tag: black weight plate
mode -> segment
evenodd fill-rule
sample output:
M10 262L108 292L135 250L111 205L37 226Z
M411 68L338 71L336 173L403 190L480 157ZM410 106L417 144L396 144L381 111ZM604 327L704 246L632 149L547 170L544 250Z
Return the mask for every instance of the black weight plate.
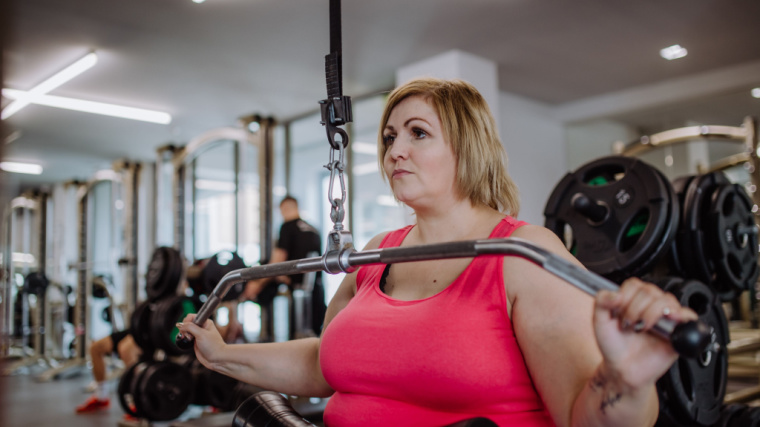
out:
M124 398L125 402L131 401L134 406L133 410L128 411L130 414L139 418L146 418L146 414L143 410L140 395L142 391L139 386L141 376L143 375L150 366L156 362L149 360L145 360L135 364L132 370L131 376L128 387L126 389L126 393Z
M205 382L205 374L208 369L203 366L199 360L195 359L190 363L190 371L193 378L194 390L192 404L203 406L209 405L209 400L207 394L207 388Z
M232 411L236 408L237 400L235 393L237 392L237 385L239 381L235 379L217 372L206 369L204 381L208 398L208 404L224 412Z
M130 319L130 333L138 346L143 350L143 354L152 354L155 349L151 339L152 317L152 309L150 301L142 301L134 310Z
M159 247L153 253L146 275L146 292L148 297L151 301L155 301L166 296L176 293L177 288L181 279L182 269L181 257L176 249L169 247Z
M687 278L693 278L711 286L715 279L713 260L708 255L708 245L705 233L705 222L711 206L711 195L719 186L731 184L722 172L714 172L708 174L697 176L693 178L683 192L682 217L681 225L676 239L679 257L681 261L681 269L680 274Z
M170 296L157 302L153 306L153 311L151 316L150 333L150 337L151 341L155 347L162 350L168 355L175 356L192 352L192 348L187 350L183 350L176 346L175 341L178 330L175 323L181 322L187 314L195 313L198 309L192 299L181 296Z
M678 243L684 228L684 221L683 214L685 203L686 191L689 187L691 183L696 176L692 175L677 178L677 179L672 182L672 186L677 196L679 207L679 226L676 233L676 237L671 244L671 250L669 254L668 259L670 266L671 272L678 275L685 276L684 271L683 259L678 250Z
M744 411L748 409L747 404L737 403L733 403L735 404L724 405L721 410L720 420L713 427L730 427L736 424L738 418L742 415Z
M46 276L43 272L34 272L28 274L25 278L23 287L23 291L29 294L40 295L44 295L49 284L49 282Z
M730 426L733 427L760 427L760 408L754 407L745 409L741 414L736 417Z
M236 252L223 251L216 254L210 258L203 268L204 292L207 296L210 294L225 275L232 271L244 268L246 268L244 261ZM231 287L223 299L225 301L236 300L243 293L245 282L240 282Z
M192 378L189 371L181 365L169 362L154 362L148 366L140 376L135 391L136 399L139 403L139 407L145 418L152 421L166 421L176 419L186 410L192 400Z
M737 184L719 186L711 195L711 206L706 224L708 228L706 234L708 242L709 255L713 262L716 277L713 286L719 294L740 293L751 288L756 283L760 269L758 265L758 231L752 211L754 204L741 186Z
M595 160L566 175L554 189L545 208L545 226L557 234L576 257L589 269L614 281L619 282L633 275L640 275L648 269L666 245L673 221L678 221L677 205L672 187L655 168L638 159L615 156ZM592 221L573 204L579 193L591 199L593 205L601 205L608 207L608 213L602 220ZM566 226L572 230L572 238L566 237Z
M134 417L138 417L137 413L132 406L134 403L133 399L134 397L131 388L135 370L140 363L135 363L125 371L123 373L119 381L117 390L120 404L124 412Z
M691 359L679 358L669 370L657 383L660 400L662 417L671 418L681 425L698 426L711 426L719 420L722 402L725 395L727 379L727 363L728 323L719 300L709 287L695 280L681 281L674 279L664 279L666 291L673 293L682 305L689 307L695 311L701 320L712 328L714 342L719 344L718 349L712 348L699 357Z

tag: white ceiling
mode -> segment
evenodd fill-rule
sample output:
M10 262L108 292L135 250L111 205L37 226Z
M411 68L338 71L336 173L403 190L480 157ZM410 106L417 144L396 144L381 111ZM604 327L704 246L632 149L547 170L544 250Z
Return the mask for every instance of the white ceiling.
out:
M153 160L156 147L172 142L182 144L206 130L235 124L237 118L254 112L283 121L317 109L317 101L326 97L323 58L329 51L328 0L208 0L200 5L188 0L14 0L10 4L10 39L4 48L4 87L27 90L91 50L99 52L99 64L50 94L166 111L173 115L173 123L164 126L29 105L4 123L3 137L20 130L20 137L4 147L5 158L42 162L46 172L40 177L23 178L22 185L89 177L93 171L119 158ZM392 88L396 68L456 48L497 62L501 89L554 107L606 94L760 60L760 1L687 0L356 0L343 2L343 65L345 94L355 97ZM614 117L643 129L656 128L665 113L670 122L734 120L737 115L760 111L757 101L748 97L749 87L658 111L646 111ZM658 55L659 49L677 43L689 48L689 57L664 62Z

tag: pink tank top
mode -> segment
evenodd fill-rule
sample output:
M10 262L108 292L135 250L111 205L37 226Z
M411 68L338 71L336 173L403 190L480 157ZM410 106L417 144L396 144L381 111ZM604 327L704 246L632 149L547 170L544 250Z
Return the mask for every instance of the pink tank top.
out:
M371 427L442 426L475 417L486 417L503 426L555 426L532 383L508 316L503 276L503 255L477 256L454 282L438 294L422 300L404 301L393 299L380 291L379 282L385 265L362 267L357 274L357 293L347 305L331 322L323 333L320 350L320 363L325 379L335 391L325 410L324 419L328 427L355 426ZM506 237L524 223L507 216L492 231L490 238ZM379 247L398 247L413 227L409 226L388 234Z

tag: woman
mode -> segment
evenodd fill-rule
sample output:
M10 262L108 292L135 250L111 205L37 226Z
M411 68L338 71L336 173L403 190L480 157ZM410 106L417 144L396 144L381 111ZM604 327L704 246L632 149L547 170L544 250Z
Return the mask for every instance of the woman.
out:
M595 300L519 257L483 256L475 258L405 263L388 266L369 266L347 275L328 307L323 337L273 344L225 345L209 321L201 328L185 320L180 330L196 336L196 353L205 366L258 386L297 396L332 396L325 412L326 425L399 426L441 426L480 415L505 426L653 426L659 412L655 382L678 357L668 343L645 332L664 314L677 321L696 320L695 312L682 308L676 298L636 279L627 280L618 293L599 292ZM518 209L517 190L506 172L506 156L496 133L493 117L481 95L468 83L420 78L392 91L380 123L379 160L396 198L415 210L416 225L374 237L365 249L511 236L526 239L577 263L558 238L547 229L515 220Z

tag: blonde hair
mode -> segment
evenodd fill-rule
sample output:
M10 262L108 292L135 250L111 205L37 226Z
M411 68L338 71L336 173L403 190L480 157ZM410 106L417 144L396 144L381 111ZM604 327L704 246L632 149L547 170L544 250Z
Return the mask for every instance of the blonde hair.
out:
M462 80L445 80L433 78L419 78L400 86L390 93L381 118L378 139L378 160L380 164L380 170L384 170L383 161L387 148L383 141L383 132L392 111L402 100L414 96L419 96L429 102L439 116L443 131L457 160L456 186L460 194L468 196L473 205L485 205L504 213L516 217L519 211L519 195L517 187L507 173L507 156L497 133L494 119L486 102L474 86ZM383 178L387 181L387 177L383 172Z

